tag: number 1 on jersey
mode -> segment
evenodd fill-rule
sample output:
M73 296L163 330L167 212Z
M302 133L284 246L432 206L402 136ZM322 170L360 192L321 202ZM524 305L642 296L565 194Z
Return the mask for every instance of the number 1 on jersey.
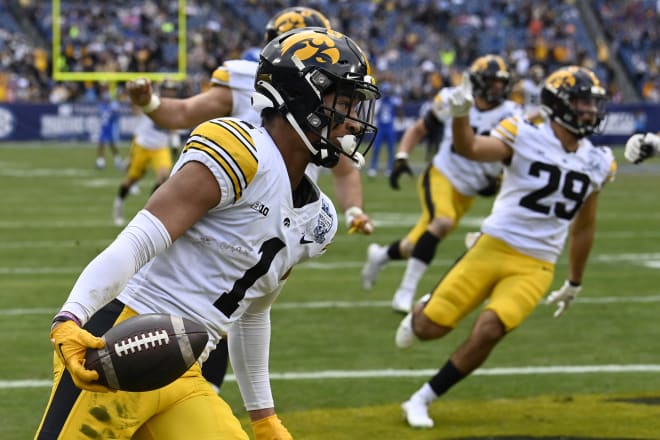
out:
M280 250L285 247L285 243L277 237L273 237L262 244L259 250L261 257L257 263L252 268L248 269L240 279L236 280L232 288L229 292L225 292L214 302L214 306L222 312L225 316L230 317L237 309L240 301L244 298L246 290L252 286L256 281L260 277L267 273L272 261Z

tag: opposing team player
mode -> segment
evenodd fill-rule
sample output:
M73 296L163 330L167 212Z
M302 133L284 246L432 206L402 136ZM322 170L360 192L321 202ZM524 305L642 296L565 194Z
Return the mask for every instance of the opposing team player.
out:
M208 352L223 338L228 337L232 364L257 440L292 439L276 414L269 379L270 308L295 264L324 253L336 233L338 222L333 203L304 172L310 161L325 167L336 166L341 156L362 163L373 138L373 105L379 94L365 55L353 40L335 31L318 28L302 28L287 33L265 45L257 77L255 104L264 119L262 128L234 118L217 118L201 124L191 133L169 179L155 191L146 204L114 241L84 269L51 326L51 340L55 349L53 391L35 439L110 438L123 440L248 439L238 420L204 377L197 363L180 378L162 389L139 393L118 391L112 394L95 382L99 374L83 367L86 348L102 348L103 340L95 336L132 315L152 312L173 314L201 322L210 333Z
M502 161L505 165L501 187L490 214L483 222L479 239L448 272L428 297L422 299L402 321L396 333L396 344L401 348L409 347L416 339L427 340L440 338L451 332L464 317L487 300L469 335L438 372L402 405L407 422L411 427L428 428L434 425L428 414L428 406L483 363L498 343L527 318L551 286L556 263L570 229L570 238L567 279L561 287L548 296L547 302L557 305L555 317L562 315L580 292L585 268L594 237L598 195L604 184L613 178L617 165L608 147L596 147L585 137L597 130L605 114L605 89L592 71L572 65L554 72L545 81L540 100L548 122L537 125L517 117L504 119L488 136L475 135L471 126L470 110L473 100L466 80L449 98L453 118L452 127L456 151L473 160Z
M366 263L362 271L362 284L365 289L371 288L378 274L387 262L393 260L408 259L405 273L399 287L393 296L392 307L395 311L406 313L410 311L418 284L434 256L439 242L455 229L463 216L470 208L478 195L489 196L494 195L502 168L501 163L482 163L469 160L454 152L448 98L456 88L451 87L443 89L437 94L429 111L405 131L400 144L395 167L390 179L391 186L395 189L399 188L398 180L403 173L413 174L408 164L408 156L425 135L442 123L445 128L442 142L432 161L419 178L417 186L422 213L416 225L404 238L394 241L388 246L372 244L368 247ZM521 110L518 105L507 99L511 84L511 76L503 59L495 55L486 55L475 60L469 69L469 78L474 90L475 105L470 110L471 123L478 134L487 134L501 120L507 117L520 114Z

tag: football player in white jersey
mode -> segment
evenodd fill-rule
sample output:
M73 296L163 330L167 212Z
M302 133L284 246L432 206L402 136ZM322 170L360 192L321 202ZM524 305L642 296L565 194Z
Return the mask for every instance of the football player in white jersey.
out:
M512 93L512 99L522 104L526 117L535 122L540 122L542 118L540 96L545 76L545 69L539 64L534 64L529 69L527 76L521 79L513 86Z
M404 238L394 241L388 247L372 243L367 249L367 261L361 273L363 289L371 288L380 270L391 260L408 259L404 276L392 299L392 307L396 312L408 313L411 309L418 284L434 256L439 242L455 229L478 195L491 196L495 194L502 167L501 163L485 163L468 160L454 151L448 100L455 87L440 89L426 115L418 119L404 134L400 144L395 167L390 177L390 185L395 189L399 188L398 180L402 173L413 174L407 162L409 154L428 132L440 124L444 125L443 139L432 161L419 178L417 186L422 213L418 222ZM471 125L478 134L487 134L501 119L521 114L520 106L507 99L511 84L511 75L503 59L496 55L486 55L475 60L467 71L474 90L475 104L470 111Z
M157 179L152 192L156 190L168 177L172 167L172 146L170 141L177 136L174 132L160 128L149 118L140 112L139 120L134 130L133 139L129 155L129 162L126 174L120 185L117 195L113 203L113 221L116 226L123 226L125 223L123 214L124 202L132 187L143 178L149 165L153 170ZM165 96L176 97L178 89L176 84L167 81L160 84L161 93ZM179 144L174 147L179 148Z
M109 391L97 382L98 373L84 368L85 349L104 347L100 336L117 323L138 313L169 313L202 322L210 335L207 350L200 356L200 364L219 340L228 337L232 364L256 440L292 439L275 412L269 377L270 308L295 264L324 253L338 229L338 218L332 202L304 172L309 161L328 168L336 165L341 155L362 163L375 133L372 110L379 93L366 56L353 40L337 32L320 28L295 29L271 41L262 51L254 102L263 119L263 127L233 118L217 118L201 124L191 133L169 178L152 194L146 205L119 234L116 239L83 270L63 306L53 320L50 337L55 349L53 390L35 439L71 439L80 437L143 440L201 439L206 440L249 439L236 416L203 376L198 362L181 377L163 388L146 392Z
M170 128L190 128L206 120L223 116L232 116L251 123L257 126L261 124L261 115L254 110L251 103L258 63L254 58L252 50L247 50L243 60L228 60L214 71L211 80L212 85L207 91L185 99L162 99L152 92L150 84L147 80L130 81L126 86L133 103L140 106L160 126ZM350 232L358 232L369 234L373 231L373 225L368 215L363 212L363 199L361 178L358 170L348 158L341 158L338 165L331 170L334 178L334 191L340 208L345 214L345 220ZM266 43L281 34L292 29L304 27L317 27L330 28L330 22L323 14L312 8L296 6L281 10L270 19L266 26L264 37ZM204 375L219 389L221 385L227 369L227 349L223 340L204 367ZM311 163L305 172L316 182L321 168Z
M640 133L632 135L627 141L625 145L624 156L631 163L638 164L653 156L660 154L660 132L656 133L648 132L644 134Z
M255 74L258 64L249 57L243 57L248 59L226 61L213 72L209 89L202 93L185 99L162 99L152 92L149 81L144 79L127 82L127 89L133 103L140 106L159 126L167 128L191 128L200 123L212 118L230 115L257 125L261 123L260 116L251 107L251 97L254 90ZM362 184L358 168L347 159L341 159L338 165L332 169L336 199L345 216L345 220L350 232L369 234L373 231L373 224L368 215L362 211L363 201ZM331 23L320 11L308 7L296 6L281 10L268 21L264 37L264 44L284 32L301 27L322 27L330 29ZM320 170L319 166L310 165L306 173L317 182ZM247 55L253 53L246 50Z
M557 305L555 317L562 315L580 291L585 268L594 237L598 194L605 184L615 176L616 164L610 148L595 146L586 138L598 128L605 114L605 90L594 73L584 67L572 66L557 70L546 78L541 95L542 108L547 117L546 122L537 125L517 117L504 119L488 136L475 135L471 127L470 109L473 101L467 81L450 96L455 150L473 160L502 161L505 165L500 189L490 215L484 220L478 240L447 273L428 297L423 298L402 321L397 330L395 341L398 347L405 348L418 339L429 340L444 337L469 313L485 303L469 335L438 372L402 405L407 422L413 427L428 428L434 426L427 409L430 404L481 365L500 341L527 318L549 289L553 280L556 260L562 251L566 238L570 234L567 281L560 288L549 295L546 302Z

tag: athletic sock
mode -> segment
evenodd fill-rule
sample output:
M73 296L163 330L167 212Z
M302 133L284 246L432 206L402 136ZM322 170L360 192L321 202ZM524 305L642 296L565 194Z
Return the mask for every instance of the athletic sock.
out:
M441 396L466 376L457 369L451 360L448 360L445 365L441 368L437 374L428 381L428 383L437 396Z

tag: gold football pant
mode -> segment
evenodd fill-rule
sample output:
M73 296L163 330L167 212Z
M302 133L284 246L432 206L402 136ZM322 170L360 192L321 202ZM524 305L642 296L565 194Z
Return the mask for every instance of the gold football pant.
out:
M132 180L136 181L142 178L150 165L156 175L161 170L165 170L169 171L172 167L171 149L167 146L154 150L147 149L143 147L134 140L131 146L129 156L129 166L127 172L127 176Z
M430 164L418 179L417 185L417 189L422 210L420 217L417 223L410 231L406 237L411 243L416 244L420 237L426 230L429 224L433 218L443 217L452 219L454 223L454 229L458 224L460 220L473 204L476 197L466 196L458 192L451 183L438 169Z
M179 379L160 389L147 392L122 392L97 393L82 391L75 387L69 374L58 357L54 354L54 382L48 405L34 440L90 440L94 439L147 440L180 440L184 439L207 440L249 440L247 435L227 404L215 392L202 375L200 366L196 363ZM136 313L116 301L97 313L84 328L96 335L101 335L116 322L120 322Z
M541 300L550 287L554 274L554 264L521 254L499 239L483 234L477 241L448 272L435 288L429 301L424 309L424 314L434 322L445 327L454 328L460 320L487 300L486 309L494 311L509 331L519 326L531 313Z

